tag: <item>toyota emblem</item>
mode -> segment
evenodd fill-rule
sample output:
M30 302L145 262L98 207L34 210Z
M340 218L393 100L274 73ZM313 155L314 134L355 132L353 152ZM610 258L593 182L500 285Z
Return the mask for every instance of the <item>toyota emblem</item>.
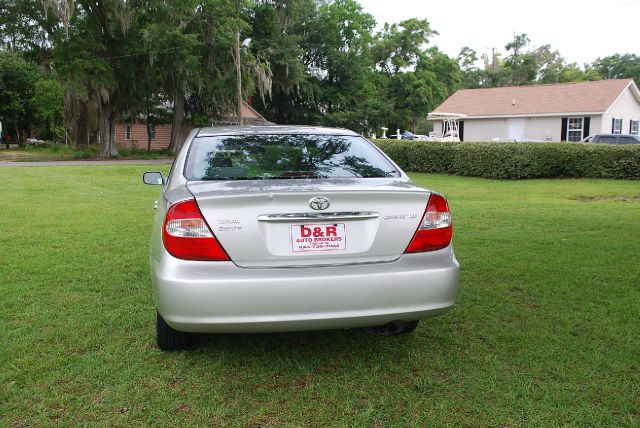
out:
M323 210L327 209L330 205L330 203L329 199L323 196L317 196L310 199L309 204L310 207L315 210Z

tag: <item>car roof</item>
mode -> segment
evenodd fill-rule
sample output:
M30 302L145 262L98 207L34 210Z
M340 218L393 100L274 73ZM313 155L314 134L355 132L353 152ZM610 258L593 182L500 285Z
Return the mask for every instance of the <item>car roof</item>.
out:
M230 136L237 135L306 135L328 135L351 136L359 136L356 132L345 129L299 125L247 125L237 126L230 126L208 127L198 129L196 137L200 137L224 135Z
M640 138L638 135L632 134L595 134L591 137L599 136L600 137L631 137L636 139Z

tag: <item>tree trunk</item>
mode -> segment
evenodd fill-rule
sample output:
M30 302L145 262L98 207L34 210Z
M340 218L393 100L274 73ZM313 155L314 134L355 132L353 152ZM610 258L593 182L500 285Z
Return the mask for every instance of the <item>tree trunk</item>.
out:
M19 127L19 120L17 115L16 115L14 120L16 135L16 142L20 148L23 145L21 141L21 135Z
M114 157L118 155L115 139L114 130L114 117L112 105L109 102L99 101L99 120L100 142L100 156L105 157Z
M146 120L147 140L147 152L150 152L151 150L151 137L150 120L150 116L148 112L147 113Z
M185 101L184 97L181 93L177 93L174 102L172 121L171 138L170 143L168 148L171 153L177 153L181 147L183 143L182 126L183 126Z
M102 157L107 157L109 153L110 128L109 121L110 112L108 112L108 106L104 106L101 102L99 105L99 116L98 120L100 137L99 142L99 155Z
M242 110L242 93L241 72L240 49L240 32L239 27L236 32L235 56L236 76L237 117L238 125L243 125Z
M114 157L118 156L119 152L118 154L117 143L115 137L115 119L114 115L111 116L110 129L110 145L109 143L110 149L109 151L110 157Z
M77 146L87 146L88 148L89 142L88 115L88 110L86 104L83 104L80 108L74 127L74 139Z

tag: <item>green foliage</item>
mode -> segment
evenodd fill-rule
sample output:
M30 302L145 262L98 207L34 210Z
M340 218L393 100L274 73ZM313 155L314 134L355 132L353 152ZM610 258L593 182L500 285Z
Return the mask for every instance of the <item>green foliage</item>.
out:
M58 17L58 28L49 32L54 43L53 54L54 59L53 64L65 90L67 100L77 108L67 108L71 115L69 120L75 128L83 128L83 119L79 112L93 108L99 116L98 126L100 134L100 152L102 156L117 156L117 149L113 132L115 121L123 115L131 105L130 101L137 88L136 69L139 65L139 58L133 53L141 45L136 17L130 3L124 0L107 0L91 4L84 2L75 2L68 5L55 0L44 0L45 13Z
M62 128L63 116L63 94L62 89L58 81L54 79L42 79L35 83L33 102L36 117L40 122L45 124L46 130L46 135L42 137L46 139L60 138L63 132Z
M51 41L44 33L56 31L55 18L52 14L43 14L42 2L30 0L1 0L0 6L0 49L15 53L19 52L24 54L25 59L41 64L46 62L50 59L51 47Z
M603 78L610 79L633 78L638 86L640 83L640 56L633 54L625 54L623 55L617 54L598 59L592 64L593 69L597 71Z
M483 68L482 72L477 74L478 82L471 87L495 87L508 86L510 81L509 70L505 68L504 62L500 53L495 48L493 48L490 55L485 53L481 55L483 63ZM471 77L467 76L467 80Z
M34 104L34 98L36 91L36 83L43 78L41 73L35 65L18 54L0 51L0 119L3 123L3 133L12 132L18 141L20 141L31 123L35 121L36 111Z
M415 129L417 122L462 85L462 75L456 62L434 47L428 47L430 37L435 33L427 20L410 19L393 25L386 25L383 31L373 36L375 21L353 0L322 2L307 0L296 0L275 12L270 2L259 3L255 10L252 49L256 52L267 52L273 75L273 96L265 100L257 100L258 108L267 118L279 123L319 124L353 129L363 133L378 132L380 127ZM296 59L295 42L301 47L302 54ZM273 66L281 61L278 72Z
M259 59L262 63L267 64L272 80L271 90L269 94L259 91L262 101L265 102L267 96L272 99L273 91L285 96L293 92L296 88L305 78L305 68L300 59L304 53L299 45L301 35L295 33L291 34L290 29L294 27L294 22L301 17L295 10L290 12L290 8L278 9L267 3L257 3L253 11L253 18L251 22L251 41L250 48L254 58Z
M457 58L458 63L462 74L463 82L463 87L468 88L475 88L480 86L482 79L483 70L480 69L477 65L479 58L477 52L466 45L461 50Z
M508 43L504 48L512 54L505 58L504 65L506 71L510 76L510 85L524 85L533 82L536 78L541 65L535 51L522 52L529 45L530 41L526 34L514 35L514 40Z
M384 30L377 35L372 50L373 59L381 77L376 92L385 94L385 98L391 105L387 115L386 125L392 129L410 129L415 132L417 121L434 109L462 85L463 77L458 63L434 47L428 48L429 38L435 34L427 20L409 19L393 25L385 24Z
M431 29L430 24L426 19L411 18L403 21L397 24L385 24L383 30L377 36L376 43L373 50L375 64L388 74L396 74L402 71L406 71L411 67L416 65L423 56L430 37L439 33Z
M272 94L266 98L258 97L253 98L254 105L267 119L277 123L305 124L318 123L318 105L320 90L320 81L313 76L310 68L322 55L319 51L322 35L318 25L319 2L315 0L291 0L257 2L253 16L250 48L255 56L266 56L271 65L272 75Z
M620 61L604 59L604 65L598 64L599 59L591 65L586 65L582 69L575 63L567 63L557 50L553 50L549 44L542 45L536 48L530 46L530 40L526 34L517 34L505 47L508 55L503 58L502 54L495 48L481 56L483 64L482 68L477 67L478 59L477 52L468 47L463 47L457 59L462 70L465 87L471 88L488 87L495 87L547 83L559 83L596 80L609 76L621 76L628 77L633 73L625 68L625 73L620 73L618 68L611 65L616 64ZM629 64L633 58L627 55L625 65ZM617 72L607 73L607 70L615 68Z
M314 39L316 56L312 63L312 78L318 82L319 92L317 108L319 113L318 118L322 124L343 127L361 131L368 129L365 121L368 115L363 112L360 100L367 97L367 79L371 76L372 68L370 49L372 38L371 32L375 25L375 21L372 16L362 11L362 7L354 0L338 0L320 6Z
M519 179L569 177L632 179L640 179L640 145L605 145L574 143L458 143L426 142L399 140L379 140L375 143L402 168L414 172L439 173L499 179Z

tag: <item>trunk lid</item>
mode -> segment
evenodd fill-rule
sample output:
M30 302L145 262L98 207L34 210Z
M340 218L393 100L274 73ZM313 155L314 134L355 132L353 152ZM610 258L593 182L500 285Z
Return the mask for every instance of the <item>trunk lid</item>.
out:
M309 180L304 179L200 182L189 182L186 187L193 194L204 217L219 241L237 266L253 268L333 265L393 261L402 254L411 240L424 212L431 192L401 178L357 178L353 179ZM318 198L314 206L321 209L329 201L329 206L320 210L311 209L310 202L311 198Z

